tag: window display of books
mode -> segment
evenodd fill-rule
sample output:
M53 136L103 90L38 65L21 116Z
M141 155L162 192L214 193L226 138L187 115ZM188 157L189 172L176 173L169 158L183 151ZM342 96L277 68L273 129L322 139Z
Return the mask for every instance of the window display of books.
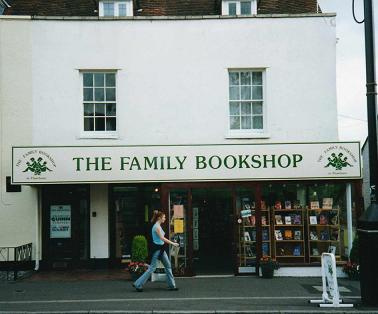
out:
M303 238L304 232L304 211L299 200L282 200L274 202L273 212L274 212L273 220L274 236L274 248L277 260L285 262L289 261L292 263L301 263L305 262L304 237Z
M322 206L321 208L315 202L319 203L319 201L311 201L309 206L307 215L308 217L308 235L309 257L310 262L319 262L320 257L323 252L328 252L330 245L335 248L335 254L336 258L340 258L341 244L340 239L339 208L335 208L334 205L333 198L323 198L321 202Z

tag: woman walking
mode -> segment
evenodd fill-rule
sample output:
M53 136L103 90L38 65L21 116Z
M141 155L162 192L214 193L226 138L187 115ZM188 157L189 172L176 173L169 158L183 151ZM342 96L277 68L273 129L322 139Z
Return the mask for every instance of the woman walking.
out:
M138 279L133 283L133 287L139 292L143 292L143 287L146 282L150 277L155 270L157 266L157 262L160 258L164 266L167 278L169 290L173 291L177 291L178 289L175 284L175 281L172 272L171 264L167 254L164 249L165 244L170 244L177 247L180 245L164 237L165 234L161 226L161 224L165 222L166 218L164 213L160 211L155 210L151 222L154 224L152 228L152 237L153 241L152 246L152 256L151 263L149 267L145 273Z

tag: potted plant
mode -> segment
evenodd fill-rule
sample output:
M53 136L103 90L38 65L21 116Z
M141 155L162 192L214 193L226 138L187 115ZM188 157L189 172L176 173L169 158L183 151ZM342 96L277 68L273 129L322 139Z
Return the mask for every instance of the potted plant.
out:
M343 265L343 269L342 267L343 272L347 274L349 279L354 280L359 280L359 266L358 264L354 262L348 261L347 263Z
M354 280L359 280L360 275L359 266L359 243L358 236L356 236L353 241L353 243L349 258L350 260L345 264L344 264L342 269L345 274L347 274L349 279Z
M273 278L274 273L274 269L275 270L279 268L279 265L277 261L273 259L269 256L263 256L262 258L261 256L260 262L259 264L261 268L262 278Z
M142 235L138 235L133 238L132 242L131 253L131 261L128 266L129 271L132 277L133 281L137 280L148 268L148 264L146 262L148 256L148 252L147 241L146 237Z

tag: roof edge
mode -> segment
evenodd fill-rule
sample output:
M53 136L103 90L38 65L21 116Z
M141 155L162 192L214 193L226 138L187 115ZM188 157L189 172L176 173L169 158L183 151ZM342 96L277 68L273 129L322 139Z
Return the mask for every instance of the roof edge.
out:
M21 16L15 15L1 15L0 19L14 19L21 20L19 19L36 20L65 20L69 21L86 20L92 20L96 21L99 20L103 21L136 20L194 20L235 19L248 19L271 18L303 18L326 17L335 17L337 13L302 13L300 14L263 14L244 16L234 16L216 15L194 16L143 16L121 17L111 17L85 16L35 16L25 15Z

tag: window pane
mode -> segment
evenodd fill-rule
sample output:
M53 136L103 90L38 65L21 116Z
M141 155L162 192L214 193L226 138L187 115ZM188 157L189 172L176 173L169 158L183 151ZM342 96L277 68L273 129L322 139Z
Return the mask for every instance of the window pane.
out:
M94 114L94 104L84 104L84 116L93 116Z
M238 116L236 117L230 117L230 128L233 129L240 129L240 117Z
M262 99L263 95L262 88L262 86L254 86L253 85L252 90L253 99L256 100Z
M106 123L106 130L109 131L115 131L116 129L116 118L107 118Z
M251 129L251 117L249 116L242 116L241 119L241 129Z
M98 131L105 131L105 118L95 118L95 130Z
M256 129L263 129L263 117L261 116L254 116L253 119L253 128Z
M256 102L254 103L253 104L253 114L260 114L264 113L261 111L263 110L262 107L262 102Z
M105 2L104 5L104 16L114 16L114 3L110 2Z
M232 15L236 15L236 3L229 3L228 7L229 11L229 13L227 14Z
M229 85L239 85L239 73L237 72L230 72L229 75Z
M230 102L230 115L240 115L240 103L238 102Z
M249 1L245 2L241 2L241 14L244 15L250 15L251 13L251 2Z
M98 116L105 116L105 104L95 104L95 115Z
M84 101L93 101L93 89L91 88L84 88L84 92L83 97Z
M116 100L115 89L116 88L106 88L106 100L109 101L114 101Z
M104 89L102 88L95 88L95 100L98 101L102 101L106 100L104 98Z
M116 104L107 104L106 107L106 115L109 116L115 116L116 114Z
M122 17L126 16L126 4L124 3L120 3L118 9L119 7L119 16Z
M106 86L109 87L115 87L115 74L113 73L107 73L106 76Z
M240 98L239 87L231 87L229 88L230 94L230 100L239 100Z
M93 74L91 73L83 73L83 78L84 86L88 87L92 87L93 85Z
M241 106L241 114L244 115L251 115L251 103L247 102L249 103L242 103Z
M253 85L262 85L262 72L253 72Z
M249 72L241 72L241 85L251 85L251 73Z
M94 131L94 119L92 118L84 118L84 131Z
M102 73L95 73L94 76L95 87L103 87L104 85L104 74Z
M251 87L249 86L242 86L241 89L241 99L244 100L251 100Z

